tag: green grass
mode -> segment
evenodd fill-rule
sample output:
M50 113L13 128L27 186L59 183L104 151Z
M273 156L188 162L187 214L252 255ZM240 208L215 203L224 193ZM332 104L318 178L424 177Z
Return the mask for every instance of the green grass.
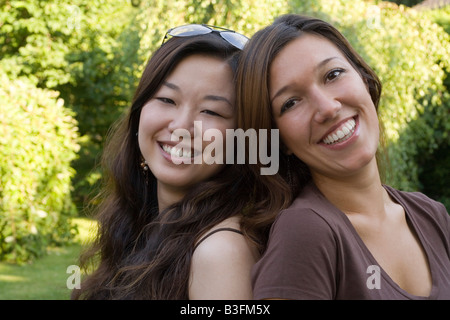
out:
M73 273L66 273L68 266L77 264L78 258L82 248L82 244L89 240L95 225L91 220L81 218L77 218L73 220L78 226L80 232L76 239L75 244L69 246L57 248L49 248L49 254L37 260L31 264L23 265L18 265L7 263L0 263L0 300L60 300L69 299L71 292L66 285L67 278Z

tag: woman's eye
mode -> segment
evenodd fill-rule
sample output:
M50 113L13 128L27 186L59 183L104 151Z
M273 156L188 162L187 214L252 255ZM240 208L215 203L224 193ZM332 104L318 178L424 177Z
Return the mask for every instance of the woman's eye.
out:
M330 71L330 72L326 74L326 81L331 81L335 79L341 75L346 70L338 68L340 69L334 69Z
M280 113L281 114L293 107L299 100L300 99L289 99L283 104L281 108Z
M164 103L171 104L175 104L175 103L172 99L163 97L157 97L156 99Z
M202 112L209 115L216 116L221 116L221 115L213 111L209 110L203 110Z

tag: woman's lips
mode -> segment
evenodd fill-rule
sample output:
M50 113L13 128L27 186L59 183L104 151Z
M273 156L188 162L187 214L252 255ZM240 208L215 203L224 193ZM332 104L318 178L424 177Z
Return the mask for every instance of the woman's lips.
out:
M354 142L359 135L359 120L358 116L354 116L345 120L332 129L320 140L319 144L327 148L335 150L343 149L349 145Z
M335 129L331 132L326 134L325 138L322 139L321 142L330 145L342 142L350 138L354 132L356 127L356 121L354 117L348 119L342 123Z
M195 157L201 154L202 153L198 151L194 149L193 149L189 146L172 145L165 143L160 142L159 144L161 149L172 159L191 160Z

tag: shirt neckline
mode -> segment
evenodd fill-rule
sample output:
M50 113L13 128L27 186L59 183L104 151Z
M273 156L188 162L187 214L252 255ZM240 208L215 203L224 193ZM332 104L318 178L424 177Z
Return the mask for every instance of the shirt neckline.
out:
M436 295L437 289L435 282L435 275L434 266L430 259L430 249L427 242L423 236L419 228L417 228L417 223L413 215L409 211L408 205L392 191L391 187L383 185L384 189L388 192L389 196L394 199L397 203L403 207L405 213L406 219L410 221L414 232L417 234L420 244L425 252L431 275L432 285L429 296L418 296L410 293L402 288L397 284L377 261L368 248L345 213L332 204L321 192L314 183L312 183L313 187L318 194L325 202L329 206L338 213L354 236L357 242L361 248L374 265L377 265L380 269L382 277L397 291L401 294L410 299L432 299Z

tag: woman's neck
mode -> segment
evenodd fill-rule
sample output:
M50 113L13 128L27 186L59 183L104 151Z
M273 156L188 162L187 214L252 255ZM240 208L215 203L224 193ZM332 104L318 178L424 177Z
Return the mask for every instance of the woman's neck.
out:
M313 180L318 188L330 202L343 212L347 214L357 213L361 214L379 216L385 214L385 206L391 201L389 196L382 185L378 167L375 160L355 175L342 178L328 177L313 173Z

